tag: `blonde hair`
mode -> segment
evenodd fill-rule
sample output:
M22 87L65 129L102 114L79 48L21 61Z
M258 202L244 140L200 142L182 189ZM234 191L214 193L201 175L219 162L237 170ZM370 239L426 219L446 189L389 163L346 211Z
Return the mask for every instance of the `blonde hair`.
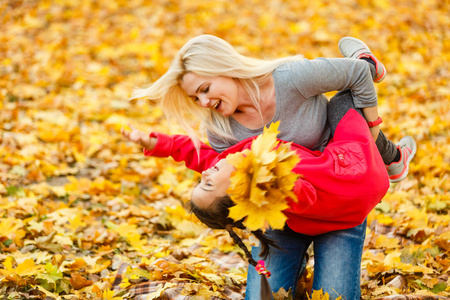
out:
M227 140L235 140L231 130L229 118L224 117L219 113L213 110L201 107L189 98L185 91L180 87L180 82L185 74L190 72L203 76L222 76L234 78L240 82L250 97L255 106L260 110L259 102L260 96L259 87L270 79L271 73L279 66L287 62L304 58L300 55L270 60L265 60L247 57L240 54L227 42L220 38L210 35L201 35L191 39L179 50L167 72L149 87L135 90L132 95L132 99L139 98L148 98L159 101L164 112L170 118L175 118L197 145L198 143L198 135L188 122L190 114L201 120L201 127L217 137Z

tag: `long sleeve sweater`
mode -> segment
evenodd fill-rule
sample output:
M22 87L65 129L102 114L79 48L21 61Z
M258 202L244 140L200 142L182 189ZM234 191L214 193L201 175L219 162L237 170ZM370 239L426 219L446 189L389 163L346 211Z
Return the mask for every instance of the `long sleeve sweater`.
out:
M278 137L283 140L295 143L312 150L323 149L331 137L331 132L327 124L327 106L328 100L325 93L350 89L356 108L372 107L377 105L377 97L368 63L362 60L346 58L317 58L312 60L304 59L287 63L280 66L272 72L275 90L276 112L270 123L280 121L279 129L280 133ZM237 142L262 133L263 127L255 129L249 129L230 117L230 124L235 140L225 140L217 137L208 132L208 139L211 146L218 152L222 152Z

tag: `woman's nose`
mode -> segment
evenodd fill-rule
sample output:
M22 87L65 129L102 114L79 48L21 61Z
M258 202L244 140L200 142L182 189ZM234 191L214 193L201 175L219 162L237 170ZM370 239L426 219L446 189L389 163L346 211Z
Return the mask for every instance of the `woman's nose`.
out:
M204 95L200 95L198 98L199 100L200 106L207 108L210 106L210 102L211 102L209 98Z

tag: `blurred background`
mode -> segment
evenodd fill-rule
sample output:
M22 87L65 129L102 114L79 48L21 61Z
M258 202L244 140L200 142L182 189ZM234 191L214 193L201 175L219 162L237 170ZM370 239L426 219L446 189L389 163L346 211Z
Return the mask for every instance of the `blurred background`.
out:
M419 147L407 180L392 186L384 202L370 214L364 262L363 293L366 298L395 293L425 293L449 295L450 241L449 213L450 207L450 70L450 8L448 0L332 0L304 1L232 0L228 1L136 0L53 0L2 0L0 4L0 221L0 256L5 270L11 271L0 284L0 288L15 297L24 294L45 295L42 289L54 295L70 295L88 297L111 291L112 280L117 272L117 262L140 263L150 270L156 260L199 243L206 254L196 254L208 260L208 252L215 248L223 253L240 250L223 234L204 230L182 207L199 176L170 160L143 157L141 149L121 139L119 129L130 122L147 131L178 132L176 124L169 124L156 103L143 100L128 102L134 88L148 86L166 71L174 55L185 42L199 34L213 34L227 40L243 54L264 59L299 54L311 59L318 57L340 57L337 43L343 36L353 36L365 41L387 69L386 79L376 86L383 120L382 129L391 140L397 141L405 135L414 136ZM245 268L240 271L214 271L215 276L236 276L232 285L241 294L245 284ZM228 284L202 276L195 279L204 287L217 286L216 291ZM35 273L19 273L16 268L26 262L25 255L33 258ZM94 273L74 268L72 262L83 257L85 264L98 266ZM44 277L52 272L42 267L49 263L59 269L60 277L52 282ZM74 272L89 282L81 287L74 284ZM385 286L398 275L405 282L399 286ZM173 274L175 269L158 267L163 275ZM41 289L31 288L28 284L37 280ZM378 226L389 227L387 232L377 231ZM198 235L211 237L199 242ZM14 262L8 270L7 260Z

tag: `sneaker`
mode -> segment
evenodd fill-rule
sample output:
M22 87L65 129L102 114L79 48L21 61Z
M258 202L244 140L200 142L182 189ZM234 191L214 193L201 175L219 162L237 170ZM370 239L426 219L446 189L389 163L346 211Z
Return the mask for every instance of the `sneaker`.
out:
M365 43L358 39L351 37L344 37L339 41L338 46L341 53L344 57L357 59L364 58L368 58L372 59L375 63L376 71L375 79L373 81L377 83L382 81L386 75L386 70L384 66L371 52L369 48Z
M386 166L388 173L390 182L393 183L399 182L406 178L409 171L409 164L416 153L417 147L415 140L409 136L404 137L396 144L401 156L399 162L394 162Z

